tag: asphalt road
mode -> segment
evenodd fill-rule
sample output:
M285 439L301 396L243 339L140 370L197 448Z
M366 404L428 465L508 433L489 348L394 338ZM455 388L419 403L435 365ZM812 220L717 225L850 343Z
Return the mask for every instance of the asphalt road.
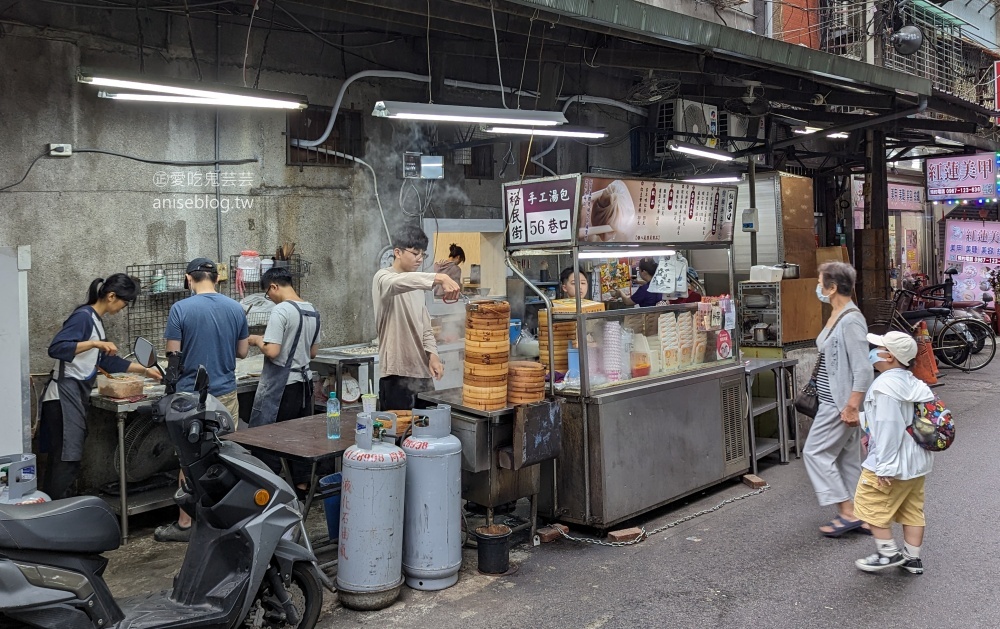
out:
M1000 538L992 526L1000 501L1000 442L996 413L1000 405L1000 359L979 373L949 373L937 392L954 412L958 436L952 449L937 455L927 488L928 529L923 552L926 574L917 577L900 571L874 575L858 572L852 561L875 551L871 538L852 534L836 540L821 537L816 529L835 514L831 508L818 508L800 459L783 466L771 461L760 473L771 485L765 493L737 502L628 548L607 548L560 541L534 548L521 543L511 551L518 571L507 577L490 577L477 573L475 551L467 550L459 584L436 594L403 589L402 597L389 609L361 614L341 608L334 596L327 593L320 628L397 626L440 629L537 628L703 628L843 627L853 629L1000 628L999 570ZM110 556L108 582L116 596L134 595L169 588L187 545L154 543L151 528L173 515L166 511L135 518L135 538ZM731 483L653 514L639 522L649 530L749 490L743 484ZM321 508L310 516L311 527L323 527Z
M1000 500L997 413L1000 402L1000 360L973 375L950 372L937 392L955 414L957 431L954 447L937 455L927 487L927 531L923 553L926 574L917 576L900 571L874 575L858 572L852 561L875 551L871 538L852 534L840 539L822 538L815 529L835 514L817 505L800 459L785 465L771 464L760 472L772 487L761 495L739 501L629 548L605 548L559 541L536 548L520 545L511 554L519 569L511 577L485 577L474 570L474 555L467 551L460 583L438 594L406 590L394 606L376 613L357 613L336 606L325 615L321 627L395 626L473 629L527 627L597 629L655 627L770 628L774 627L971 628L1000 627L996 557L1000 552L1000 538L992 526ZM742 484L727 484L691 503L664 510L642 522L650 529L748 490Z

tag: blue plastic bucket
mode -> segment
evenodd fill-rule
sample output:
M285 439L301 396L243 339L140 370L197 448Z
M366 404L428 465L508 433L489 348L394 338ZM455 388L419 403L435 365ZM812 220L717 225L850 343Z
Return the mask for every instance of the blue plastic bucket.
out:
M521 332L521 319L511 319L509 324L510 336L510 342L512 345L517 342L520 336Z
M327 524L328 532L330 540L335 540L339 539L339 528L341 496L338 492L337 494L324 499L324 508ZM340 473L336 473L321 478L319 484L319 488L321 492L329 491L334 488L340 488L342 478Z

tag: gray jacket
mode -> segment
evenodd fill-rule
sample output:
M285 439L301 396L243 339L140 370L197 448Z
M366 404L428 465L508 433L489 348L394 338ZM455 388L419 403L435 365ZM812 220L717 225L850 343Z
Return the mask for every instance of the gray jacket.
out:
M874 378L873 369L868 357L867 326L865 318L855 304L851 303L845 309L845 313L830 334L825 327L817 339L817 348L824 354L831 395L838 409L842 411L846 406L852 392L866 393Z

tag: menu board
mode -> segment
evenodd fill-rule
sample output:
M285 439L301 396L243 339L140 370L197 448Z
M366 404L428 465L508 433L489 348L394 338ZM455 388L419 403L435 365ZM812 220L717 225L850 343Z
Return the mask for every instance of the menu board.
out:
M579 177L575 175L569 177L548 179L524 183L504 185L505 216L507 221L506 238L507 245L522 245L571 243L573 239L573 211L577 203Z
M581 201L578 235L581 242L610 242L656 244L711 243L732 243L737 189L730 186L717 186L658 180L612 179L584 176L582 180Z
M959 274L954 276L953 299L961 301L980 300L983 292L992 292L989 283L989 271L1000 266L1000 222L947 220L945 248L946 268L953 267L959 269Z

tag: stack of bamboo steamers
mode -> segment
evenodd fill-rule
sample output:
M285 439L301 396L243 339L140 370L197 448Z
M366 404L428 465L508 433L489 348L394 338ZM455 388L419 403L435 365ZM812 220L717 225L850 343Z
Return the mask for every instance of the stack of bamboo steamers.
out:
M477 300L467 304L464 375L463 380L463 404L468 407L487 411L500 410L506 407L507 401L508 365L510 349L510 304L505 301Z

